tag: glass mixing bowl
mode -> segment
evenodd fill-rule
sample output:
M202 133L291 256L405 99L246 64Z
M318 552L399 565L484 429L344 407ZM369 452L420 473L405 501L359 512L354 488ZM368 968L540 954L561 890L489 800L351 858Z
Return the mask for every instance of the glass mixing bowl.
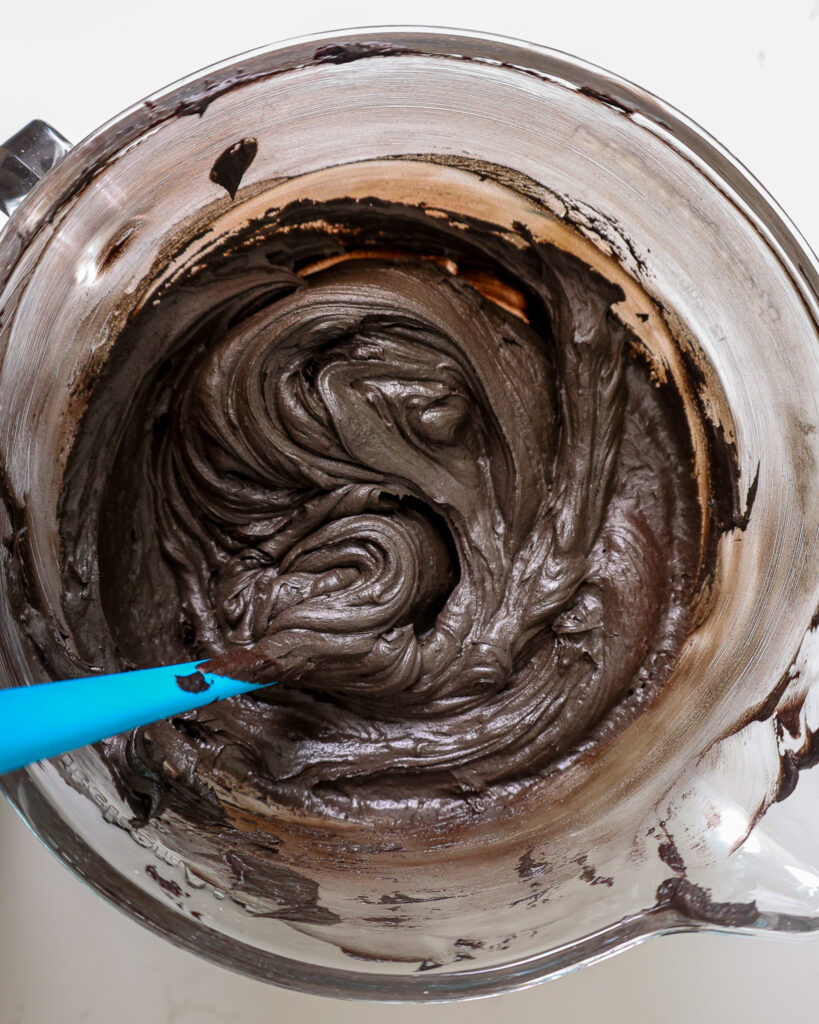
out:
M819 456L819 267L795 229L743 168L695 125L643 90L571 57L530 44L467 33L412 28L362 30L285 42L211 68L138 103L61 156L60 140L38 166L2 151L0 184L39 178L0 234L0 447L4 584L0 589L2 686L37 683L44 673L10 605L9 550L25 550L37 578L29 603L60 620L59 551L53 537L66 451L94 378L124 320L167 276L196 261L214 237L291 198L357 194L436 203L502 223L517 221L596 262L615 263L627 298L617 312L637 329L659 372L677 376L683 363L698 366L699 399L737 453L740 499L751 513L722 535L709 605L659 698L606 748L562 773L545 798L534 792L491 829L475 827L399 853L368 852L365 830L319 840L299 867L343 922L322 926L256 917L200 875L160 820L137 829L96 750L89 748L3 777L3 788L26 822L63 863L108 900L170 940L224 966L289 987L335 996L400 1000L444 999L488 994L531 984L654 935L695 928L793 936L819 926L819 780L805 770L818 758ZM209 176L219 153L247 136L259 146L233 201ZM326 877L321 858L344 843L347 870L343 877Z

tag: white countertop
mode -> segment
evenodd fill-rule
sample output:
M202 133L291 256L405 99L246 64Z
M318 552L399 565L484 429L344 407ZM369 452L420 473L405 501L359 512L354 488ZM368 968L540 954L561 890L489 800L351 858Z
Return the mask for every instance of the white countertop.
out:
M819 119L819 0L690 0L682 5L653 0L574 0L561 5L525 0L447 0L290 4L244 0L242 4L145 0L138 4L77 0L71 4L48 1L16 5L0 14L0 139L9 136L32 117L43 117L74 141L138 98L204 65L276 39L345 26L391 23L448 25L527 38L584 57L650 89L698 121L739 157L775 196L815 250L819 248ZM211 966L155 937L89 892L41 848L5 803L0 801L0 1024L249 1024L307 1020L329 1011L334 1022L411 1021L425 1024L496 1021L635 1024L726 1021L760 1024L787 1017L815 1020L819 939L787 942L692 934L654 940L592 967L519 994L457 1005L388 1008L337 1003L278 990Z

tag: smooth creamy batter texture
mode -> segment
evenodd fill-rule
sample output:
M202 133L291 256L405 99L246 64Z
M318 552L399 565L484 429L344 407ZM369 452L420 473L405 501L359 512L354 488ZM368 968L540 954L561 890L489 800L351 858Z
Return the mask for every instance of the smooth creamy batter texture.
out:
M172 810L193 823L226 823L213 778L274 803L327 816L421 820L444 803L491 815L511 785L555 770L610 739L649 703L667 678L690 626L690 606L699 588L701 520L683 404L673 385L656 382L638 344L612 311L621 291L575 258L529 236L451 214L372 200L294 203L171 284L130 321L96 387L70 460L61 504L65 607L81 659L109 670L208 658L210 670L279 684L107 741L104 751L138 820Z

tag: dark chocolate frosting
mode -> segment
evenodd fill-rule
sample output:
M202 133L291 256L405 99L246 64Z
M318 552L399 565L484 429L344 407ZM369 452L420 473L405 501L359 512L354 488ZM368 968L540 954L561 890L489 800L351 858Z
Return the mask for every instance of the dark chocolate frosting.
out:
M697 591L702 518L694 482L691 441L677 390L656 381L637 341L612 311L622 292L576 258L528 235L462 217L395 204L342 199L319 206L305 201L288 206L172 282L131 319L95 389L70 460L61 506L66 613L82 660L111 669L207 658L210 670L279 685L174 718L105 743L105 752L138 817L154 816L169 804L194 822L223 816L210 781L228 779L280 803L331 815L421 815L441 801L503 800L503 786L553 770L609 740L657 695L689 630L691 602Z

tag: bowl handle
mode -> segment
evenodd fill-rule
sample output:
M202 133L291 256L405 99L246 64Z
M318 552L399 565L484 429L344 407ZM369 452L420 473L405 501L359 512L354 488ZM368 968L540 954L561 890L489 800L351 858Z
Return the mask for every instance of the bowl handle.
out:
M25 196L34 186L65 154L72 145L57 131L44 121L37 119L30 122L7 141L0 146L0 212L10 217Z

